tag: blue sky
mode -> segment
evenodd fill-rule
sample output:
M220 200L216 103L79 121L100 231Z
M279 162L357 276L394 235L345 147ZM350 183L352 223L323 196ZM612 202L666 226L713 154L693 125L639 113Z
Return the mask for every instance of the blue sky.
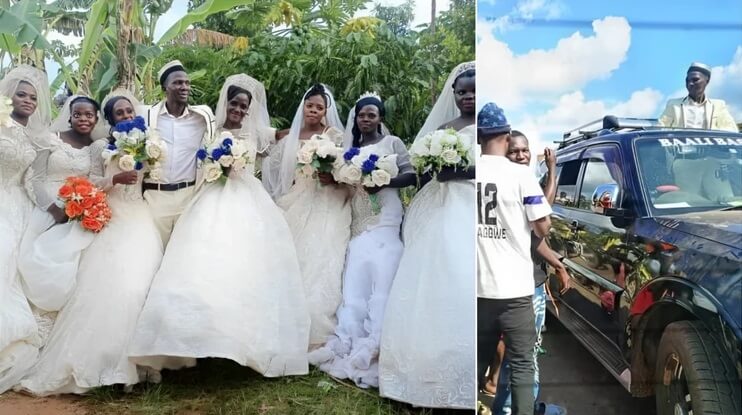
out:
M492 99L502 106L514 128L528 129L541 147L563 129L600 118L603 111L632 116L657 117L668 98L684 95L684 73L691 61L701 61L715 68L708 91L709 97L727 100L736 119L742 123L742 3L738 0L716 0L709 2L682 0L641 1L637 0L610 1L586 0L480 0L478 7L478 63L490 77L480 77L478 84L479 104ZM662 27L646 28L644 23L694 23L702 27L691 30ZM708 26L716 23L736 25L738 30L712 30ZM557 22L576 22L566 26Z

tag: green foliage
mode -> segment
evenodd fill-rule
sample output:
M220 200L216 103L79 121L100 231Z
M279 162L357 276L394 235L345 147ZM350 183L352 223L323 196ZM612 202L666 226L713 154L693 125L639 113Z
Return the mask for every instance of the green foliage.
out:
M462 16L474 16L473 1L447 12L448 17L442 15L435 36L425 31L420 33L412 31L402 37L395 33L386 24L364 31L349 31L339 27L314 28L310 30L294 29L291 35L279 36L266 32L260 34L251 39L249 49L242 55L230 49L219 50L184 47L168 47L155 63L155 68L172 59L180 59L190 71L205 70L205 75L198 79L192 79L194 103L216 106L220 88L227 76L237 73L246 73L263 82L267 90L269 111L276 127L288 128L304 91L314 83L321 82L331 86L337 101L341 117L344 121L350 108L361 94L367 91L376 91L384 98L387 109L386 124L393 133L409 143L422 125L443 82L455 65L474 59L473 36L473 23L467 30L472 33L470 46L455 37L456 29L448 26L454 21L460 21Z
M414 17L414 0L407 0L402 5L396 6L383 6L377 3L374 8L374 15L386 23L388 28L394 33L399 36L403 36L409 34L410 30L410 24Z

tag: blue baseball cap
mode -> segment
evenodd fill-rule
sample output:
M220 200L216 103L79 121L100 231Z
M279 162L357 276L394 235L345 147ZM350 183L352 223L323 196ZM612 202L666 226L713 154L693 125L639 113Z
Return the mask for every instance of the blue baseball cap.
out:
M478 114L477 120L478 134L490 136L502 134L510 132L511 128L506 118L503 110L493 102L491 102L484 105Z

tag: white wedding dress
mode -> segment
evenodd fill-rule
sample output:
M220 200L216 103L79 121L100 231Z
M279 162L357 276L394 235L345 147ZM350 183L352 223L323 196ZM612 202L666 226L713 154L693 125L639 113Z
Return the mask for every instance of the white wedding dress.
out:
M475 187L472 180L459 180L443 182L432 180L416 194L406 213L403 228L404 252L389 295L382 334L379 364L379 380L380 394L385 397L423 407L473 409L476 401L475 364L475 326L471 317L475 315L475 248L472 238L475 221ZM468 138L473 149L475 142L476 125L469 125L458 132Z
M342 300L341 285L346 251L350 237L351 212L347 189L331 185L321 186L317 180L297 174L294 183L289 192L276 201L282 209L292 233L301 270L304 290L311 319L310 339L309 343L311 348L323 345L333 332L337 322L335 316L336 311Z
M337 312L338 325L326 345L310 353L310 362L317 365L324 371L336 377L352 379L360 388L378 387L378 367L379 345L387 298L403 251L400 229L404 212L398 189L386 188L371 196L365 190L358 188L351 201L352 215L351 232L352 236L348 248L343 283L343 294L342 303ZM399 138L387 135L378 142L363 148L380 155L398 154L399 174L413 172L404 145ZM380 208L379 212L373 212L372 197L376 198Z
M205 184L176 224L160 269L155 278L137 326L136 334L129 350L133 362L159 370L163 368L174 369L195 364L195 358L214 357L230 359L267 377L308 374L307 352L310 321L306 305L298 263L289 228L280 210L254 175L254 165L249 165L243 172L233 172L225 184L218 182ZM257 144L251 136L248 142L254 160Z
M72 296L60 312L48 341L31 373L21 383L21 388L36 395L46 395L68 393L83 393L95 387L116 384L136 384L139 380L136 366L128 360L127 349L153 277L162 259L162 243L150 211L142 197L141 179L134 185L112 185L111 177L120 171L115 160L105 168L105 177L103 177L103 161L100 154L107 144L105 139L92 143L90 151L93 156L90 178L107 191L112 218L81 256L75 289Z
M20 242L33 206L32 201L29 197L30 183L24 179L24 175L33 172L28 170L35 158L35 150L25 128L14 121L11 127L0 126L0 393L12 387L35 360L41 342L36 321L23 291L17 264Z
M95 235L81 227L79 221L57 224L46 208L56 200L59 189L69 177L89 177L91 169L91 145L79 149L73 147L55 135L50 140L50 148L40 151L33 165L35 179L34 184L37 206L33 211L21 243L19 265L25 294L30 302L38 309L34 311L53 322L56 312L60 310L73 292L81 253L93 240ZM48 324L50 331L53 324Z

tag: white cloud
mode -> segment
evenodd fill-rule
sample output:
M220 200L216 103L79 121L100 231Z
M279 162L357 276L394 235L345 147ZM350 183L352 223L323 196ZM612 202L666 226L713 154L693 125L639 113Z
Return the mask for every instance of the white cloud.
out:
M494 19L495 29L499 32L518 29L523 27L522 21L529 21L535 18L541 17L549 20L557 18L561 16L567 7L564 4L561 0L519 0L510 12ZM496 0L492 0L488 2L494 4Z
M738 46L732 59L729 65L713 67L712 74L709 85L707 89L707 95L711 98L721 99L725 100L733 117L737 123L742 122L742 46Z
M492 30L497 24L479 21L478 26L477 62L480 73L487 73L489 82L483 82L479 89L483 102L493 100L506 109L513 109L522 105L528 100L553 99L561 94L581 89L590 81L608 78L626 58L631 40L630 34L631 29L626 19L622 17L607 17L593 22L594 35L584 36L578 32L560 40L553 49L535 49L518 56L503 42L497 39Z
M540 154L546 146L552 147L555 140L561 140L563 133L593 121L601 119L607 115L614 115L620 117L647 118L656 118L664 102L664 95L653 88L646 88L632 93L628 100L610 105L600 100L587 100L582 92L578 91L562 95L552 108L541 114L528 114L510 121L513 128L522 131L529 139L532 151Z

